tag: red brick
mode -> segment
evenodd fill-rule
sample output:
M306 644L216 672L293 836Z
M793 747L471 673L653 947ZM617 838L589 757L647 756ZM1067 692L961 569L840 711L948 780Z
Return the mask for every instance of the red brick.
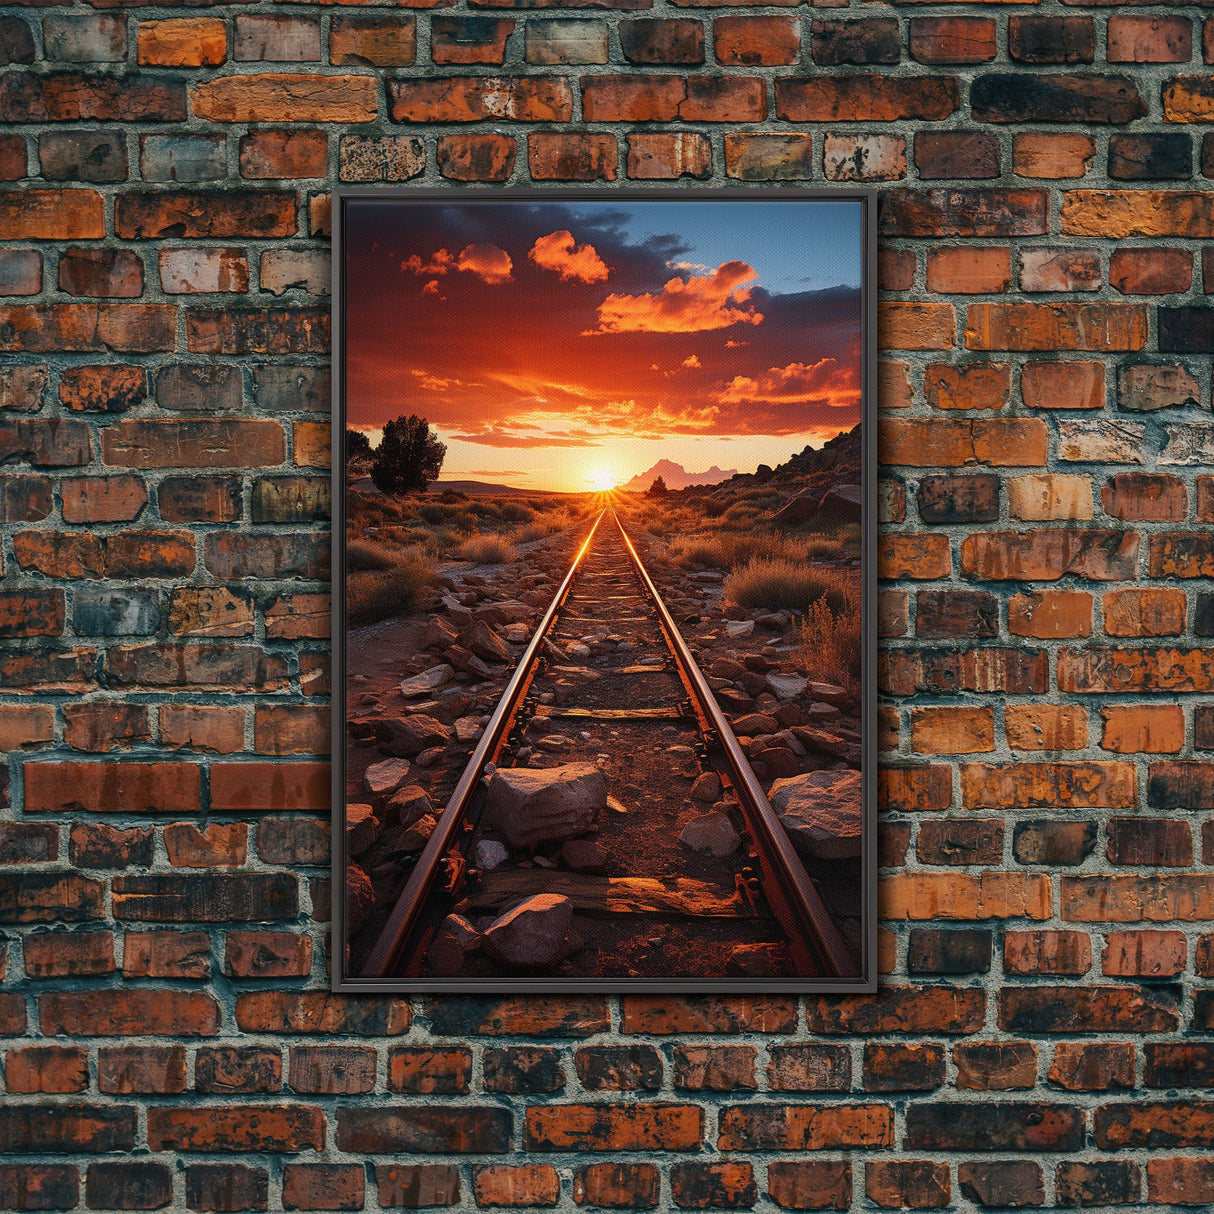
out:
M527 1150L554 1151L582 1150L603 1151L687 1150L700 1147L704 1132L704 1110L693 1106L649 1103L623 1104L598 1104L591 1105L529 1106L526 1111L526 1146Z
M812 137L807 134L730 134L725 135L726 172L729 176L743 180L795 180L808 179L814 175L812 159Z
M942 1046L933 1043L897 1044L870 1043L864 1045L863 1088L867 1092L930 1091L942 1085L944 1081L945 1056Z
M284 991L263 990L241 994L237 997L236 1024L247 1033L353 1034L371 1036L395 1036L407 1032L412 1021L410 1006L406 1000L337 996L325 991Z
M963 541L961 549L962 570L965 575L986 580L1056 580L1068 574L1104 581L1132 579L1137 575L1138 553L1138 536L1117 531L1040 529L1029 533L997 532L972 534Z
M284 931L229 931L226 936L224 968L226 973L239 977L273 978L278 977L305 977L310 974L312 962L312 940L307 936Z
M1106 976L1151 978L1174 977L1184 971L1188 946L1182 932L1123 931L1107 933L1102 958L1102 971Z
M579 1204L602 1208L628 1208L651 1209L657 1207L660 1188L660 1174L654 1164L640 1163L611 1163L586 1165L577 1169L573 1181L573 1198Z
M1155 1148L1209 1148L1214 1127L1211 1122L1212 1110L1209 1101L1181 1100L1143 1101L1132 1103L1106 1103L1095 1110L1093 1120L1093 1137L1098 1148L1106 1151L1148 1145Z
M555 1206L559 1202L561 1189L559 1173L550 1165L528 1164L515 1166L499 1164L492 1164L473 1168L473 1191L477 1207Z
M851 1057L847 1047L830 1044L812 1044L808 1045L774 1045L769 1047L771 1061L767 1069L768 1082L772 1090L806 1092L847 1091L851 1085Z
M67 478L61 481L63 521L72 524L118 522L131 522L138 518L148 500L147 488L141 477L127 475Z
M289 192L265 190L212 191L202 190L190 192L136 192L119 195L115 215L115 232L120 238L132 240L171 236L175 238L209 238L235 236L294 236L297 224L295 196Z
M1107 60L1112 63L1187 63L1192 57L1192 26L1188 17L1171 17L1112 15L1109 20L1107 36Z
M240 175L247 179L274 179L319 178L327 175L328 136L321 130L279 130L267 129L252 131L241 137L239 144ZM336 40L343 18L334 17L332 40ZM358 18L344 18L352 22Z
M1085 591L1045 590L1027 594L1017 594L1008 599L1008 630L1013 635L1050 639L1091 635L1093 628L1093 596Z
M1112 636L1173 636L1184 633L1187 609L1185 595L1181 590L1148 589L1140 590L1107 591L1102 600L1105 631Z
M949 807L952 798L950 769L943 765L913 767L885 767L879 770L878 783L878 804L886 810L919 811L943 810Z
M229 308L196 308L186 311L187 348L194 353L213 354L328 354L330 349L330 317L327 309L308 307L273 308L269 307ZM246 421L245 426L252 427L260 423ZM279 460L262 461L275 464Z
M1183 707L1175 704L1143 704L1139 705L1115 705L1102 709L1103 727L1101 742L1102 749L1123 754L1146 753L1178 753L1184 748L1186 729Z
M445 1164L383 1165L377 1163L375 1170L378 1198L381 1205L386 1208L404 1205L412 1207L441 1205L450 1206L458 1204L460 1197L460 1172L457 1166Z
M803 1210L833 1209L848 1210L852 1204L852 1165L845 1161L821 1160L776 1161L768 1164L768 1189L773 1202L784 1209Z
M349 1095L370 1092L375 1085L377 1057L374 1049L339 1046L291 1046L290 1054L289 1084L294 1091L311 1094L330 1094Z
M1009 400L1011 381L1011 368L1005 364L995 364L982 362L956 366L941 364L929 364L924 371L924 394L928 404L941 409L1000 409Z
M850 121L883 122L904 119L943 120L958 108L958 86L955 78L920 76L903 78L859 73L845 76L827 76L776 80L776 108L778 117L791 122L845 122Z
M217 762L210 768L212 809L218 811L271 811L289 809L328 810L330 801L329 777L330 769L328 763L245 763Z
M974 247L958 246L929 250L927 257L927 284L930 291L941 293L972 294L1000 293L1006 290L1011 281L1010 250L1005 247Z
M209 868L214 867L235 867L243 864L247 856L247 825L243 823L229 823L211 822L203 830L191 823L177 823L163 827L163 835L170 862L175 867Z
M1005 765L978 763L964 764L961 769L962 798L965 808L1020 808L1044 806L1074 808L1112 807L1129 808L1137 804L1137 785L1135 769L1130 763L1107 761L1084 761L1028 763L1022 762Z
M1155 295L1185 292L1191 288L1193 276L1193 262L1190 250L1166 248L1118 248L1113 251L1110 258L1109 282L1114 288L1123 294L1146 294Z
M956 344L956 320L953 308L950 304L909 302L885 302L878 305L878 330L880 347L884 350L951 350Z
M913 1034L935 1033L968 1034L981 1027L986 1005L986 994L978 988L914 987L889 985L875 995L843 996L811 996L807 998L806 1025L811 1033L828 1034L884 1034L898 1032Z
M105 990L49 992L39 995L40 1022L44 1035L112 1037L128 1035L213 1036L219 1032L220 1007L211 995L194 991L109 989Z
M466 1048L445 1049L402 1047L390 1051L388 1062L388 1087L390 1091L426 1094L459 1094L468 1092L472 1069L472 1053Z
M625 1034L725 1033L756 1032L769 1034L794 1031L796 1020L796 1006L793 1000L776 996L760 997L644 996L632 995L622 998L621 1032Z
M442 135L437 139L436 156L439 170L444 177L451 180L504 182L509 178L513 170L517 154L517 144L513 138L493 133L481 134Z
M282 1089L282 1060L278 1049L218 1046L197 1049L195 1066L195 1087L198 1092L228 1095L236 1093L275 1093Z
M938 1209L951 1205L951 1182L948 1164L925 1160L868 1160L865 1165L865 1197L881 1209Z
M71 240L100 238L106 235L102 196L93 190L27 190L0 192L0 240Z
M720 1112L720 1131L717 1146L721 1151L824 1150L852 1147L887 1147L893 1144L893 1111L885 1104L834 1104L818 1107L804 1105L755 1103L750 1105L724 1106Z
M416 53L416 21L413 17L394 14L389 17L338 14L332 17L329 40L329 60L335 65L390 67L414 64ZM291 176L323 176L323 169L320 173L284 174Z
M1105 378L1103 365L1095 362L1030 362L1023 367L1021 375L1021 392L1025 405L1032 408L1100 409L1105 405Z
M1145 346L1147 335L1147 311L1140 305L1108 303L1064 303L1044 304L1017 302L969 305L965 341L968 349L1021 351L1070 350L1106 352L1139 350Z
M389 116L396 122L474 122L486 120L507 120L523 122L567 122L572 114L572 94L569 82L563 78L495 77L458 76L454 77L388 81ZM369 84L375 84L371 77L359 77Z
M312 1148L321 1149L325 1146L325 1120L320 1108L297 1105L260 1105L216 1106L197 1105L188 1107L157 1107L148 1109L148 1145L151 1150L224 1152L243 1151L295 1153Z
M975 64L989 62L996 57L996 22L989 17L962 16L958 17L913 17L909 24L909 48L914 59L922 63L935 64Z
M758 1188L754 1180L752 1164L746 1162L722 1161L705 1163L693 1162L677 1162L672 1165L670 1174L671 1192L675 1205L682 1209L727 1209L750 1208L758 1198Z
M362 1164L289 1164L284 1168L282 1197L284 1210L362 1210L365 1199L365 1172Z
M1048 431L1044 422L1036 418L956 420L887 418L879 423L879 447L883 463L891 466L902 465L933 468L962 466L971 463L983 463L993 466L1044 466L1048 457Z
M375 78L367 75L326 75L326 88L316 89L314 74L265 74L215 77L194 85L191 91L192 108L195 116L209 121L238 123L275 121L357 123L374 121L377 116L377 91Z
M26 762L24 769L26 811L42 813L66 812L177 813L200 810L200 775L198 766L185 763L71 763L61 761L50 763Z
M1147 1197L1152 1203L1186 1205L1194 1205L1214 1202L1214 1160L1207 1158L1152 1158L1147 1161ZM1130 1200L1138 1200L1138 1190L1136 1186Z
M337 1109L336 1145L343 1151L361 1154L437 1153L444 1154L503 1154L509 1146L512 1117L509 1110L497 1107L468 1105L449 1106L443 1105L379 1105L375 1106L342 1106Z
M536 180L562 180L591 181L599 179L615 180L619 155L615 134L591 134L552 132L532 132L528 137L528 159L530 175Z
M935 707L913 708L911 712L911 747L917 754L956 754L994 750L994 715L991 707L943 706Z
M63 711L65 723L64 742L72 748L85 751L102 752L116 748L129 749L132 743L150 741L151 735L148 707L143 705L95 701L64 705Z
M1160 873L1145 875L1126 875L1079 877L1062 877L1060 881L1061 913L1064 919L1076 922L1129 922L1178 920L1189 921L1209 917L1214 909L1214 892L1209 889L1209 881L1199 875Z
M286 451L282 425L276 421L221 419L203 419L183 421L174 420L125 420L106 428L102 436L102 459L108 465L148 468L217 468L262 467L282 463Z
M1037 1070L1037 1048L1031 1042L967 1042L953 1047L953 1059L957 1069L956 1088L987 1091L996 1090L1030 1089L1036 1086Z
M97 1081L99 1091L114 1094L176 1094L185 1090L187 1081L186 1070L186 1052L183 1046L126 1046L122 1047L101 1047L98 1051Z
M878 547L878 577L891 580L903 578L934 579L950 576L952 565L948 536L936 534L895 533L880 536Z
M213 66L224 63L227 51L226 25L223 21L213 18L173 18L163 20L141 21L138 26L137 51L138 62L143 65L171 67L190 67Z
M923 131L916 134L914 142L916 169L921 180L956 179L990 179L1000 176L1000 152L997 138L989 133L960 131L938 132Z
M700 178L707 177L711 170L712 158L711 145L704 135L689 132L675 133L631 133L627 135L628 145L627 172L630 179L673 180L685 176Z
M1214 232L1214 205L1208 195L1198 192L1139 189L1111 190L1072 190L1064 192L1060 223L1061 232L1068 235L1122 238L1129 236L1180 236L1192 239L1209 238Z
M1181 522L1188 516L1188 493L1185 484L1174 476L1139 473L1121 473L1111 476L1101 492L1102 502L1106 512L1113 517L1125 520L1157 522Z
M243 708L165 704L160 709L160 743L168 749L182 748L219 753L234 753L243 749L245 714Z
M6 1054L4 1068L6 1089L10 1093L45 1093L50 1094L85 1092L89 1084L88 1052L80 1047L50 1046L28 1046L11 1050Z
M621 19L618 28L621 50L628 63L651 65L674 64L699 64L704 62L704 30L700 21L687 19Z
M1095 140L1089 135L1077 133L1020 132L1013 135L1013 168L1018 177L1052 180L1083 177L1090 161L1097 149Z
M800 51L800 27L796 18L781 16L753 17L749 16L713 18L713 36L715 56L718 63L729 66L786 65L798 62Z
M0 307L0 349L12 352L30 351L153 353L175 349L177 310L171 305L91 303L87 304L16 305Z
M755 1074L755 1048L751 1046L703 1046L675 1045L673 1049L674 1083L676 1090L699 1091L732 1091L738 1089L755 1089L757 1085Z
M1135 1047L1129 1043L1078 1043L1062 1042L1055 1047L1054 1058L1048 1076L1050 1083L1071 1091L1105 1091L1113 1089L1128 1089L1135 1086Z
M223 1211L267 1210L268 1204L269 1175L266 1170L234 1164L203 1164L185 1166L185 1182L186 1204L190 1210L205 1211Z
M1092 957L1090 938L1085 933L1074 931L1036 930L1008 931L1004 935L1004 966L1007 973L1018 975L1051 974L1078 976L1086 973L1090 969Z

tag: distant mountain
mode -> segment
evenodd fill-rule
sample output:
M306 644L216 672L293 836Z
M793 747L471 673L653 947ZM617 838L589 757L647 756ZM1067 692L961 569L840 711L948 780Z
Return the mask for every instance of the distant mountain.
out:
M661 477L669 489L674 490L695 486L711 486L725 481L738 474L736 469L724 471L715 465L703 473L689 473L682 465L663 458L647 471L637 475L620 487L626 491L646 491L657 477Z

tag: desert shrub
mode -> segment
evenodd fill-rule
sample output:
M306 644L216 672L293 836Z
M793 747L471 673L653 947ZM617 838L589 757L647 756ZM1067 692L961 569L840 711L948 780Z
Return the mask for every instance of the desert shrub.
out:
M510 542L500 535L489 534L473 537L464 541L459 550L459 557L474 564L499 564L512 562L517 559L518 551Z
M507 501L500 504L499 516L504 522L517 523L529 523L535 516L535 511L528 505L521 502Z
M460 491L447 488L443 490L439 496L440 503L448 504L460 503L469 501L468 495Z
M727 510L732 503L732 499L724 498L710 498L703 500L701 507L704 514L707 518L713 519L720 518Z
M346 553L346 562L348 570L361 572L368 571L381 571L393 568L399 557L399 553L383 543L368 541L355 541L347 544Z
M740 606L773 610L784 609L805 610L809 604L824 597L832 610L842 610L848 578L832 569L815 568L801 561L782 556L756 556L729 572L723 586L725 597Z
M825 594L810 603L802 622L800 656L803 666L814 678L841 686L854 693L858 690L862 673L862 651L861 595L859 577L840 575L834 588L837 592L836 606L831 605L832 594Z
M351 570L346 581L346 602L348 618L351 625L359 626L391 618L410 609L420 592L432 578L434 569L432 561L416 552L401 555L392 568L377 570Z

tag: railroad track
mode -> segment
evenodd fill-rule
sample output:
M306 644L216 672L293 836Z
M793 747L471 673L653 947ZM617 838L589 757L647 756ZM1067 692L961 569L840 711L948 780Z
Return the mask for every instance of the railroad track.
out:
M571 899L576 917L570 955L550 971L554 979L602 986L624 978L640 990L646 980L740 977L779 979L856 976L860 970L781 825L716 699L614 510L600 513L532 637L357 979L364 982L412 978L435 986L455 976L436 955L436 933L449 911L489 918L536 894L555 893ZM605 775L612 796L595 836L601 862L564 869L542 847L512 850L511 859L487 872L475 866L488 775L498 768L555 766L591 762ZM725 814L741 839L735 851L724 856L690 850L678 841L685 826L711 808ZM475 952L457 976L483 980L488 988L510 973ZM694 785L701 800L688 799Z

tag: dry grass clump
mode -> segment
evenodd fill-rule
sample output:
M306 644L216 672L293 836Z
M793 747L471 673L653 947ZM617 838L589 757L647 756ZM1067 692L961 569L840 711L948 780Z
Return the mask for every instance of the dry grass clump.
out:
M372 541L354 541L347 544L346 553L347 569L352 572L373 571L384 571L394 567L400 555L397 550L383 543Z
M399 615L411 608L421 590L429 583L434 574L434 563L424 554L414 551L396 554L392 565L387 568L358 569L348 562L349 571L346 583L346 604L349 623L355 626L370 624Z
M780 558L793 563L838 560L844 557L844 546L839 540L825 536L788 536L783 534L754 532L740 533L717 532L690 536L673 541L668 554L669 558L683 568L699 566L729 571L756 557Z
M805 610L808 604L824 596L833 611L842 608L847 579L837 571L812 567L803 561L782 555L769 556L755 556L732 570L725 579L723 586L725 598L741 606L753 608Z
M472 537L464 541L459 549L458 555L462 559L478 565L501 564L513 562L518 556L518 551L505 537L495 534L486 534Z
M861 589L858 575L837 574L832 590L810 603L802 623L800 657L805 668L813 678L841 686L854 694L859 687L862 671Z

